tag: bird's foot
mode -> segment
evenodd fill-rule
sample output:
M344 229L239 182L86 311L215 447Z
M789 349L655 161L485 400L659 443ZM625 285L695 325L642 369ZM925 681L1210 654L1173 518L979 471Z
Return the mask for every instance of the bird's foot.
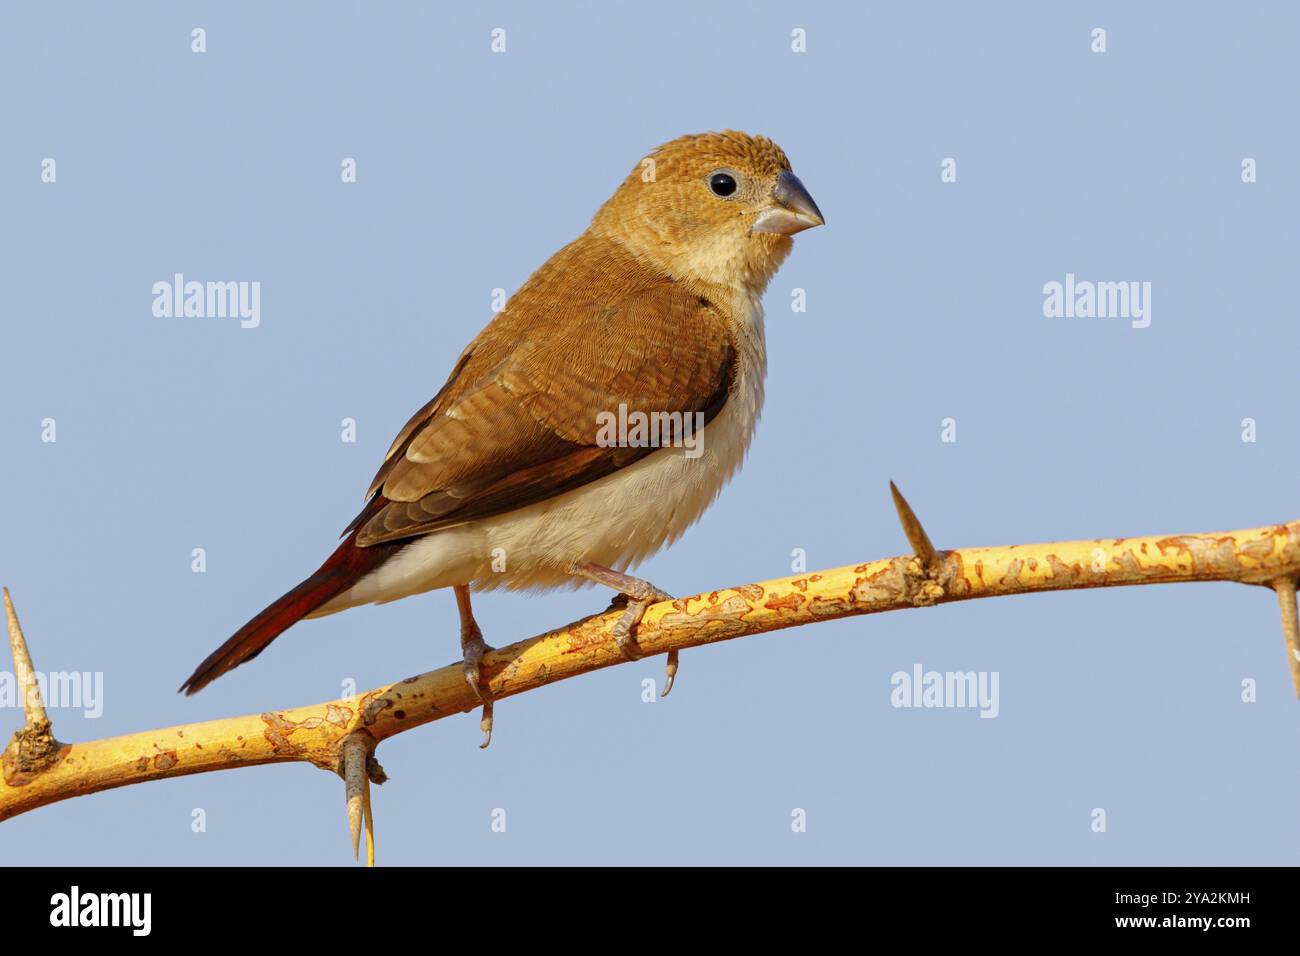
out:
M461 641L463 653L463 670L466 681L483 706L480 728L484 735L480 748L487 748L491 741L493 722L493 700L490 692L481 679L480 666L484 654L493 648L486 644L476 624L475 625L470 628L462 627Z
M649 606L662 601L672 600L672 596L660 590L648 582L632 578L635 583L635 590L626 591L621 595L627 598L623 613L612 629L612 633L621 653L627 660L637 660L642 656L635 639L635 632Z
M606 612L624 608L623 613L612 629L612 634L621 653L627 660L638 660L642 656L635 638L635 632L649 606L662 601L673 600L672 596L647 581L598 565L588 563L575 566L573 573L619 591ZM666 696L671 691L678 668L678 651L668 653L665 688L661 696Z

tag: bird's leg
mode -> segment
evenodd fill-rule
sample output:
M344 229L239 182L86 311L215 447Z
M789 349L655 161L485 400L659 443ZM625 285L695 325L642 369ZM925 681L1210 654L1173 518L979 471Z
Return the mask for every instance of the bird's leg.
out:
M614 589L619 593L611 603L609 610L616 610L620 605L624 607L623 614L612 630L619 648L625 658L636 661L641 656L634 637L635 629L642 619L646 610L651 604L672 599L671 595L659 589L649 582L594 563L574 564L572 571L576 575ZM666 686L661 696L667 696L672 687L678 667L678 652L674 650L668 653Z
M490 692L480 681L480 664L486 651L491 649L484 641L479 627L472 614L469 588L466 584L453 586L460 619L460 640L462 649L464 674L467 682L483 705L482 716L480 726L484 736L481 748L485 748L490 744L493 724L493 702Z

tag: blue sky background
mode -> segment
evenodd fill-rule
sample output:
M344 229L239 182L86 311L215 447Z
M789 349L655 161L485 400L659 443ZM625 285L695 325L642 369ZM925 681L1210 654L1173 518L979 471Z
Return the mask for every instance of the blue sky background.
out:
M941 547L1240 528L1300 518L1295 279L1300 219L1294 103L1300 16L1291 4L628 4L7 4L0 11L0 259L4 298L0 383L0 581L11 587L39 669L104 673L103 716L53 710L57 736L69 742L322 700L456 660L455 605L446 591L299 625L260 658L188 700L173 691L203 656L330 552L398 427L438 388L463 344L489 319L492 288L511 290L573 236L649 148L683 133L733 127L776 138L829 220L804 236L768 291L769 401L748 464L699 525L640 572L674 594L787 575L795 547L815 570L905 551L886 485L897 479ZM451 718L384 743L379 755L393 781L375 792L381 863L1287 864L1299 853L1300 725L1272 593L1220 583L1038 595L840 621L686 652L672 698L643 704L640 680L661 675L662 658L610 669L500 703L493 747L478 751L477 715ZM4 858L51 863L351 863L340 780L307 765L284 765L186 777L70 800L0 824ZM262 326L245 331L232 319L155 319L150 286L178 272L200 280L260 280ZM1001 715L890 707L890 675L919 663L928 669L998 671ZM1042 286L1065 277L1152 282L1152 323L1043 317ZM482 596L475 606L489 642L503 645L605 606L603 592ZM357 158L358 183L340 183L342 158ZM958 160L958 182L940 183L942 158ZM1241 183L1242 158L1257 159L1258 183ZM208 53L189 51L194 26L206 28ZM339 441L342 418L357 419L357 443ZM1090 52L1092 28L1107 29L1107 53ZM57 160L57 184L39 181L44 157ZM57 419L57 444L41 442L42 419ZM207 573L190 572L194 547L207 549ZM957 443L939 441L945 417L957 419ZM494 27L506 29L507 53L489 51ZM793 288L807 290L807 313L791 313ZM1091 832L1094 807L1107 809L1108 832ZM790 51L793 28L807 30L807 53ZM1240 701L1244 678L1258 682L1258 703ZM807 833L792 833L791 809L807 811ZM493 808L507 810L507 833L491 832ZM1257 420L1258 441L1241 441L1244 417ZM0 709L4 738L22 721Z

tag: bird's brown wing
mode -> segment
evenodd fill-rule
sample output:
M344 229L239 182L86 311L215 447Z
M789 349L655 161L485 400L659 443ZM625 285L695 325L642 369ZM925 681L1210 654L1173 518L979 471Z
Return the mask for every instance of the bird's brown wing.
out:
M372 501L351 527L358 528L356 543L363 547L424 534L475 519L501 514L557 495L610 474L654 452L654 448L597 445L601 413L636 412L702 413L707 424L727 401L737 354L727 323L714 304L637 263L611 243L581 239L556 255L512 298L508 306L464 351L444 388L400 432L371 487Z

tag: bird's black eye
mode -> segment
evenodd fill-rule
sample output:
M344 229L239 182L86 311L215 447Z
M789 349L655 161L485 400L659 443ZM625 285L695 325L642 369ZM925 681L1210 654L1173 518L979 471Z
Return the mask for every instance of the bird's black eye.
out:
M711 174L708 179L709 188L718 197L729 197L737 191L737 183L734 176L726 172L719 171Z

